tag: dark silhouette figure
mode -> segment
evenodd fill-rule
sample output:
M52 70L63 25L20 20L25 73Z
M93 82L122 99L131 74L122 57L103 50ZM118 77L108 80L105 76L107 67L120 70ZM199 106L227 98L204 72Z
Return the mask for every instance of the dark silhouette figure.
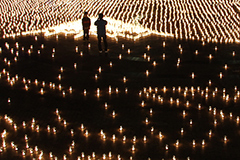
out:
M106 29L107 21L105 20L103 20L103 14L101 13L100 12L98 20L96 20L94 24L97 26L98 43L99 52L102 53L101 39L102 40L103 38L104 45L105 49L104 47L106 54L108 51L108 47L106 35Z
M88 12L86 12L85 11L84 16L82 20L83 32L84 32L83 35L83 40L89 40L89 31L91 23L91 21L89 17L88 16Z

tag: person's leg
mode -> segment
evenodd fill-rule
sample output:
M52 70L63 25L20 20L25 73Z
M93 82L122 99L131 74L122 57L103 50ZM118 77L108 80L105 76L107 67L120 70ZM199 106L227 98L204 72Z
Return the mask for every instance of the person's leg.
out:
M108 47L106 34L105 36L103 36L104 45L105 47L105 51L107 51Z
M102 51L101 42L101 37L102 36L98 35L98 45L99 51Z
M84 28L83 33L83 40L87 39L86 38L86 30Z
M89 40L89 28L86 32L86 39Z

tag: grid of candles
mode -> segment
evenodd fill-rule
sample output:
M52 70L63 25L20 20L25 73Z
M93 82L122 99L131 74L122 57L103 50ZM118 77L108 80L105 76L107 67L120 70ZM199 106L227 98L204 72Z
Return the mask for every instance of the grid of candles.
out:
M100 0L78 1L68 1L60 0L56 1L42 0L23 1L15 0L0 1L0 9L1 13L5 13L0 17L0 24L2 31L4 37L15 36L45 32L47 36L50 30L54 30L53 33L64 32L67 34L78 33L81 31L81 21L79 21L83 15L82 11L88 11L90 16L95 19L101 11L108 18L109 24L113 24L108 27L109 32L109 36L116 37L121 35L134 39L154 33L158 34L161 33L166 36L174 36L175 38L196 40L200 40L204 43L209 42L215 42L226 43L239 42L239 25L238 23L240 18L238 13L239 5L237 1L232 0L228 1L214 0L207 0L201 1L195 0L188 2L175 0L171 1L159 0L161 1L133 0L123 1ZM79 34L76 37L82 36Z
M222 125L226 120L236 125L236 130L238 130L239 120L239 116L232 112L226 112L213 106L206 106L199 101L198 102L196 97L200 97L204 101L217 99L221 99L221 103L228 105L231 102L237 103L240 96L240 92L237 85L230 89L212 86L212 80L209 80L206 87L194 86L173 86L169 87L165 86L155 86L144 87L139 91L135 91L135 95L139 96L139 100L138 108L148 112L147 116L142 118L142 123L149 129L143 137L139 137L135 136L131 137L125 135L126 129L124 125L118 126L115 133L111 133L102 129L97 132L91 132L91 128L82 123L74 128L67 127L72 125L61 115L62 111L57 108L52 113L56 120L56 126L42 126L38 124L38 120L33 117L31 121L16 122L11 116L6 114L1 116L1 121L9 125L1 132L1 138L2 144L0 148L1 155L9 149L16 152L16 154L24 158L28 157L42 159L69 159L73 155L79 154L76 159L134 159L134 155L141 152L137 144L145 144L153 139L157 139L162 146L162 150L166 153L170 150L177 149L183 147L192 147L192 149L201 147L204 150L211 142L211 137L220 137L220 141L224 147L230 141L235 141L225 133L222 137L215 131L217 127ZM118 82L125 84L126 88L114 87L110 85L106 88L98 88L89 91L88 88L80 90L71 86L64 86L61 82L65 71L65 67L61 66L54 82L41 81L37 79L32 80L23 75L15 74L11 74L11 64L18 63L19 57L19 49L31 57L33 54L41 56L42 50L47 44L37 44L41 46L30 45L27 49L19 42L12 44L6 41L4 45L0 49L0 54L4 52L14 56L10 59L6 57L2 57L3 62L6 67L2 69L0 75L1 81L7 82L8 86L15 87L13 86L21 84L25 87L21 89L27 91L34 90L38 94L43 96L51 90L55 90L59 91L58 96L64 99L73 94L79 94L84 97L88 97L92 95L98 99L103 96L117 94L122 94L129 95L129 90L126 84L132 80L125 75ZM34 133L40 134L46 132L50 135L56 136L62 132L61 127L65 129L65 133L71 135L72 141L68 148L67 152L63 153L61 157L57 156L52 152L46 152L38 146L32 146L28 141L31 137L26 133L24 137L24 144L17 144L9 139L7 135L16 133L20 130L29 130ZM181 118L186 124L176 132L180 134L173 144L171 138L157 127L151 119L154 114L158 114L158 110L155 106L151 107L151 102L155 102L159 105L172 106L183 108L179 114ZM101 154L96 151L89 155L83 152L75 151L76 144L74 140L77 135L83 135L86 139L90 139L93 135L97 136L101 142L110 141L114 143L131 144L129 148L125 148L131 156L126 158L125 155L118 154L111 152ZM194 117L190 117L193 109L200 111L207 111L212 120L209 124L211 128L200 141L195 139L189 139L188 143L181 141L184 136L192 133L187 128L193 128L198 126L198 123L194 121ZM107 115L114 120L119 116L117 111L112 108L108 101L103 104L99 104L103 109L111 112ZM149 53L143 53L140 57L155 68L160 63L153 59ZM96 83L104 71L104 67L100 66L93 71L95 72L92 76ZM126 56L130 56L133 49L130 48L126 50L126 54L119 54L116 58L117 62L121 63L121 60ZM224 79L224 70L229 70L229 66L226 64L222 67L223 71L217 75L219 80ZM77 56L85 56L78 46L73 46ZM57 49L52 47L51 59L54 59L57 55ZM147 69L143 71L147 80L151 74L151 70ZM193 72L189 74L189 79L195 80L198 75ZM180 55L183 54L183 48L181 44L177 46ZM176 68L181 67L181 58L177 58ZM107 66L113 69L116 64L111 60ZM72 63L72 70L78 70L78 63ZM161 62L166 61L167 56L163 53L161 58ZM211 53L208 57L210 64L214 57ZM7 100L7 104L11 105L12 101L10 96ZM170 155L172 159L178 159L177 154ZM32 52L35 47L41 49L36 52ZM147 44L146 50L151 50L151 46ZM235 51L232 51L232 57L236 56ZM193 54L199 55L198 49ZM121 48L124 49L125 45L121 43ZM165 40L162 45L164 48L166 44ZM38 88L38 91L31 88ZM38 40L36 35L34 40ZM214 47L216 52L218 47ZM188 160L192 157L186 157Z

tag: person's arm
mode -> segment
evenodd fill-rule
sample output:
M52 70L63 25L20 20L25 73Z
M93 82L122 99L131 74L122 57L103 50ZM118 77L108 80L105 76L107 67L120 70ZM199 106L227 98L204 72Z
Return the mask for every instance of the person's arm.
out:
M94 25L97 25L97 21L95 21Z

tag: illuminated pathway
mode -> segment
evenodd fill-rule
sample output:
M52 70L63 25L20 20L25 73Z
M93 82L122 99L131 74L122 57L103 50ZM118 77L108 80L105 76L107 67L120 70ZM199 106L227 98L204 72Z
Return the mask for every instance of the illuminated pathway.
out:
M146 32L146 27L148 32L156 32L168 34L181 39L195 39L206 42L219 42L224 43L239 42L240 32L239 1L233 0L170 0L140 0L131 0L125 1L117 0L113 2L112 0L90 0L86 1L62 0L4 0L0 2L0 13L1 11L0 24L3 35L16 34L18 35L23 32L41 31L45 32L46 29L65 23L77 21L77 20L81 19L84 11L88 11L92 17L97 17L98 13L103 12L104 15L113 19L122 21L120 23L113 20L112 23L114 28L110 27L110 32L115 31L120 33L114 33L113 36L120 35L126 35L132 37L136 31L139 35L139 30ZM79 32L78 28L74 26L74 33ZM72 33L71 27L64 30ZM129 24L135 25L130 27ZM54 29L59 30L59 27ZM125 24L122 26L123 21Z

